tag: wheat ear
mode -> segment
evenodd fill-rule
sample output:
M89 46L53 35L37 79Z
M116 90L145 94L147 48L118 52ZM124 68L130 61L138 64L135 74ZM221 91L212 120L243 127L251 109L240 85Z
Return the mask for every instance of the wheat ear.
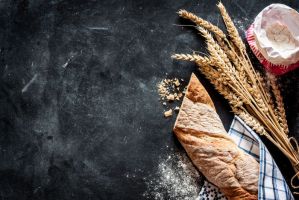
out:
M177 60L181 60L195 62L200 65L212 65L212 62L208 59L210 58L200 56L195 54L191 55L192 54L175 54L170 57Z
M227 28L227 30L231 39L234 44L241 52L245 50L246 49L244 44L240 37L238 32L233 22L227 12L224 6L220 1L217 5L217 6L219 9L222 16L224 22Z
M286 117L285 112L283 99L279 88L277 84L277 82L276 78L272 75L268 74L269 79L273 94L274 94L275 99L278 112L275 114L278 116L278 120L280 125L283 129L286 134L289 132Z
M195 23L195 24L204 28L208 30L216 35L221 38L226 38L226 37L222 30L218 28L218 27L203 19L199 17L192 13L185 10L179 10L178 13L180 17L190 20Z

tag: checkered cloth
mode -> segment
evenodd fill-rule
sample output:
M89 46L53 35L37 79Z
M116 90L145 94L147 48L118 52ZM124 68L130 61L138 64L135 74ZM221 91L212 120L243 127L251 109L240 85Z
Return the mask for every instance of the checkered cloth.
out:
M235 116L228 133L236 143L240 149L251 155L260 163L259 185L258 198L260 200L295 200L285 180L276 164L271 155L263 143L255 132L242 121L239 117ZM217 187L207 181L205 181L199 195L199 200L203 200L207 199L212 200L226 200L226 199Z

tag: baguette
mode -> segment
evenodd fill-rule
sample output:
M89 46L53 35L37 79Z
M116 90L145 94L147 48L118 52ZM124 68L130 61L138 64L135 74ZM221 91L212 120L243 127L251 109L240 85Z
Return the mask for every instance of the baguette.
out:
M242 151L230 137L226 132L214 106L213 102L205 89L193 73L192 75L189 84L173 129L175 134L194 164L203 175L212 183L217 186L226 197L230 200L253 200L258 199L258 189L259 163L251 156Z

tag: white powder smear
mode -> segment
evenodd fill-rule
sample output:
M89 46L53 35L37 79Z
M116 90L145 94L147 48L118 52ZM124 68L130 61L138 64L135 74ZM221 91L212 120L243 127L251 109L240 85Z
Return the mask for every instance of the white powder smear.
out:
M239 20L235 19L233 21L234 25L239 29L239 33L241 36L242 37L243 35L241 33L246 31L248 27L245 26L248 26L250 24L249 21L249 19L247 18L240 18L242 19L237 19Z
M186 155L177 155L173 154L161 160L157 168L157 173L152 175L152 177L144 178L147 185L147 191L143 194L145 198L150 199L160 200L164 199L187 200L192 200L197 198L199 193L201 176L189 159Z

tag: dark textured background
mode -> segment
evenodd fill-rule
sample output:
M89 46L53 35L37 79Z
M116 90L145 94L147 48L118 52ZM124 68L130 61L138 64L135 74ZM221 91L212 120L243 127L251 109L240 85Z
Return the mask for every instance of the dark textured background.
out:
M217 1L189 0L172 1L162 0L135 1L91 0L48 0L0 0L0 45L1 49L0 110L0 199L56 199L142 199L147 187L143 177L155 178L159 160L175 152L184 152L171 132L175 117L163 119L163 109L156 90L156 83L167 77L176 77L188 80L192 71L197 71L192 63L174 62L169 57L174 52L185 53L204 49L200 36L192 29L179 27L173 25L189 23L178 19L176 11L181 8L189 10L216 24L222 23L215 5ZM291 135L299 136L298 93L298 70L285 75L281 80ZM223 1L242 34L258 13L273 1ZM215 102L219 113L227 129L232 119L229 108L222 97L200 76ZM289 163L277 149L269 145L271 151L288 181L292 173ZM299 10L299 1L290 0L281 2Z

